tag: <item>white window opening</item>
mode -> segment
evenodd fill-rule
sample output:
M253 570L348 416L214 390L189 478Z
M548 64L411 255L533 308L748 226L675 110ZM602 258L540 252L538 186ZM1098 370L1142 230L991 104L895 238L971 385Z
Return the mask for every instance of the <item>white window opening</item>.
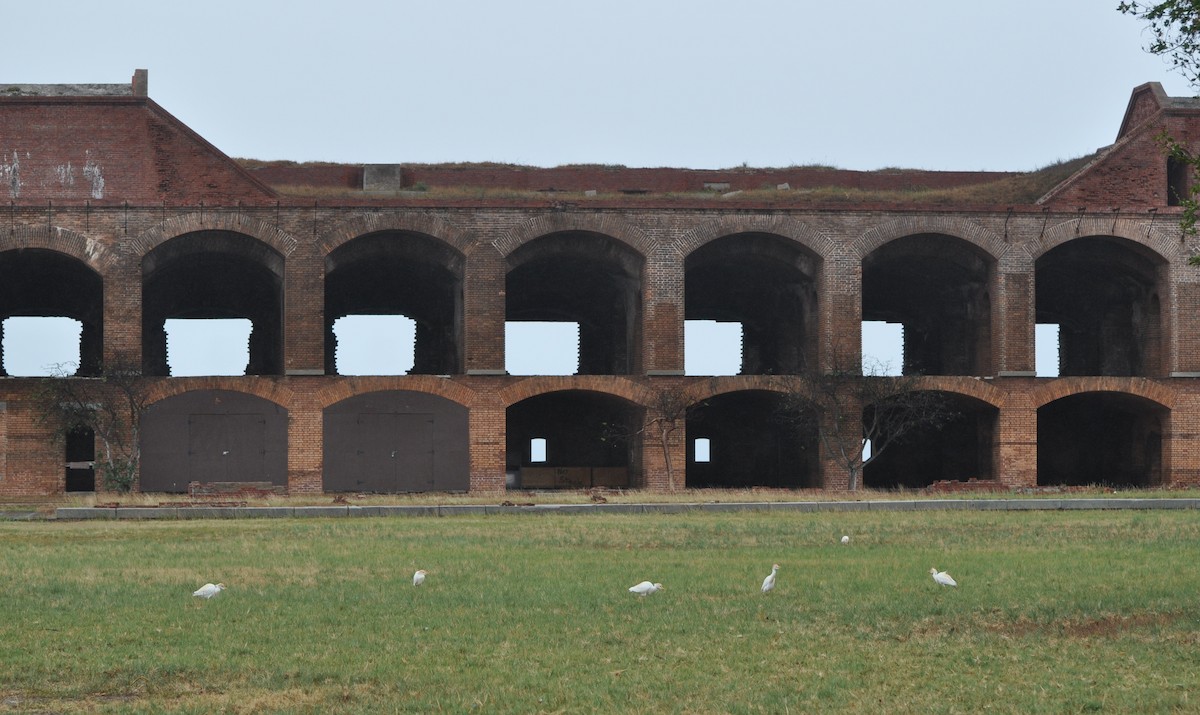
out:
M547 460L547 440L544 438L532 438L530 444L530 463L545 463Z
M871 459L872 451L872 447L871 440L864 438L862 441L863 448L862 451L862 461L865 463Z
M511 375L575 375L579 370L579 324L575 322L514 321L505 323L505 369Z
M169 374L175 377L245 375L249 361L249 340L252 329L252 321L244 318L227 319L167 319L164 326L167 340L167 359Z
M80 343L83 325L80 321L65 317L10 317L3 321L4 333L3 344L0 348L6 373L15 377L39 377L73 375L78 369L81 357Z
M741 322L723 322L708 320L687 320L684 324L684 366L686 375L713 376L736 375L740 374L742 362L743 331Z
M697 438L694 442L694 461L697 463L709 463L711 459L710 452L710 438Z
M881 376L900 376L903 370L903 326L899 323L890 323L882 321L862 321L862 369L864 375Z
M1037 377L1059 377L1060 354L1059 337L1059 324L1036 324L1035 329L1035 373Z
M341 375L405 375L415 366L416 322L404 315L348 315L334 321L333 332L336 340L335 365L337 373Z

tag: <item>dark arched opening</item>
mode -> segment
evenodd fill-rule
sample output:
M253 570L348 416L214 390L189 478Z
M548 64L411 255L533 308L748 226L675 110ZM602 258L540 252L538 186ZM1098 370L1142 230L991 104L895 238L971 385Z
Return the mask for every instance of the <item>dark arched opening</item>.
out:
M99 274L77 259L48 249L21 249L0 252L0 346L4 346L2 322L11 317L58 317L74 319L82 323L76 376L94 376L100 374L103 352L103 281ZM5 375L3 356L0 356L0 375Z
M769 391L749 390L722 394L708 399L688 410L686 431L688 443L686 485L691 488L739 488L762 487L785 488L820 488L818 437L815 419L809 414L793 415L794 401L785 400L782 395ZM697 443L700 439L706 455L701 451L698 460Z
M1169 412L1161 405L1137 396L1110 392L1096 392L1068 396L1042 406L1037 413L1037 471L1039 486L1057 486L1102 485L1132 487L1158 486L1163 482L1162 457L1162 436L1166 431Z
M972 479L993 479L992 461L999 410L992 405L967 396L950 393L938 393L945 403L946 420L914 427L897 441L890 443L863 468L863 486L875 489L924 488L938 481L966 481Z

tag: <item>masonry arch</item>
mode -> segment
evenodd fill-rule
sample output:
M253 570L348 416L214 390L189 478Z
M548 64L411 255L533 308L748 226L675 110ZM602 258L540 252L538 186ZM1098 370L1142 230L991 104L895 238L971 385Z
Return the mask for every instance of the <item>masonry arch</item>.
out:
M275 486L287 486L287 444L288 410L280 404L250 393L223 389L201 389L183 391L154 402L142 414L140 439L141 449L140 490L144 492L187 493L189 482L268 483Z
M1105 485L1119 487L1150 487L1163 485L1165 476L1163 439L1169 432L1170 410L1161 403L1131 393L1099 391L1070 394L1042 405L1037 411L1037 481L1039 486Z
M0 346L4 346L4 320L15 317L66 318L77 321L81 327L77 369L74 375L93 376L100 373L103 357L103 323L104 289L102 277L91 265L77 257L48 248L0 249ZM4 356L0 354L0 376L6 375Z
M752 232L726 235L706 243L685 257L685 320L708 320L741 324L742 334L740 374L798 374L818 364L819 320L818 297L822 262L820 257L800 244L775 234Z
M874 489L920 489L939 481L994 480L993 461L996 450L999 410L995 404L963 393L935 390L946 403L952 416L943 424L923 426L908 433L899 441L891 444L863 468L863 486Z
M468 424L468 409L464 406L442 396L411 390L385 390L358 394L327 406L323 411L323 489L327 492L363 492L386 493L469 490L470 477Z
M515 476L515 486L526 489L608 487L635 486L641 484L642 427L645 413L644 407L615 395L587 390L568 389L538 394L511 404L506 411L506 470Z
M579 354L577 375L619 375L636 374L641 370L642 308L642 287L645 256L609 235L582 231L567 231L546 235L524 244L508 255L505 291L507 321L565 322L578 324Z
M864 256L862 263L862 320L901 324L903 331L903 361L901 372L906 375L988 375L992 373L992 305L997 265L995 256L968 240L942 233L919 233L896 238L880 245Z
M690 488L819 488L821 484L816 420L790 414L787 402L781 393L766 388L720 392L698 402L688 410L686 421L687 451L686 486ZM699 441L708 454L698 451Z
M269 245L245 235L223 230L202 230L178 236L157 245L142 258L142 315L143 371L148 375L169 376L165 323L170 318L199 319L243 318L250 320L249 356L245 375L280 375L283 367L284 256Z
M463 372L463 292L465 259L462 253L435 237L416 232L387 230L365 235L343 243L327 254L325 261L325 322L326 374L337 374L337 340L334 329L337 320L349 316L403 315L415 322L415 334L409 374L457 374ZM391 356L395 361L409 356Z
M1167 299L1169 264L1160 253L1136 241L1109 235L1091 235L1060 242L1042 253L1035 261L1035 307L1037 323L1057 325L1059 337L1059 376L1128 376L1161 377L1167 373L1168 321L1162 304Z

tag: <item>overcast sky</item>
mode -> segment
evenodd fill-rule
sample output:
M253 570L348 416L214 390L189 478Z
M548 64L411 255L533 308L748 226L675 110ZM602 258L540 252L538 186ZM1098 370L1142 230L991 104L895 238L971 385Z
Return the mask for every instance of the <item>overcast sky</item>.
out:
M545 166L578 163L714 168L819 164L863 170L891 167L951 170L1029 170L1086 154L1113 141L1133 87L1158 80L1172 96L1195 94L1162 60L1143 52L1147 37L1141 22L1116 12L1116 0L897 0L818 1L490 0L289 2L253 0L63 2L6 3L0 83L125 83L137 68L149 69L149 96L224 152L234 157L372 163L491 161ZM881 360L899 362L880 347Z
M1173 96L1193 94L1160 59L1146 54L1142 23L1115 11L1116 0L859 0L855 2L788 0L662 1L482 0L297 2L208 0L192 3L119 1L85 3L42 0L5 4L3 83L126 82L136 68L149 69L150 97L232 157L374 163L493 161L545 166L590 163L707 168L824 164L866 170L887 167L972 170L1032 170L1112 143L1133 86L1159 80Z

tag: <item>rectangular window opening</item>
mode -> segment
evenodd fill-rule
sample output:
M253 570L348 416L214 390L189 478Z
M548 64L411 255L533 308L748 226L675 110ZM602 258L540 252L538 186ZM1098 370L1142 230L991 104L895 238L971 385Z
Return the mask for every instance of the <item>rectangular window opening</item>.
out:
M510 321L505 323L505 368L508 373L514 375L575 375L579 368L579 322Z
M1180 206L1188 197L1188 183L1189 167L1187 162L1168 156L1167 163L1167 206Z
M903 369L903 325L899 323L892 323L881 321L862 321L862 369L864 375L877 376L901 376Z
M697 438L694 442L694 461L697 463L708 463L712 460L710 450L711 446L709 438Z
M23 377L71 376L77 372L81 358L80 344L82 332L82 322L66 317L11 317L3 320L3 343L1 348L5 372L10 376Z
M334 321L333 331L336 342L335 367L339 375L406 375L415 366L416 322L404 315L346 315Z
M195 376L236 376L246 374L249 361L249 340L253 326L251 320L244 318L222 319L167 319L164 325L167 341L167 359L169 374L174 377Z
M743 329L742 323L738 322L703 320L686 320L684 324L684 344L685 376L718 376L737 375L742 371Z
M1035 329L1035 373L1037 377L1060 377L1060 326L1056 324L1036 324Z
M530 463L545 463L547 460L547 440L544 438L533 438L530 442Z

